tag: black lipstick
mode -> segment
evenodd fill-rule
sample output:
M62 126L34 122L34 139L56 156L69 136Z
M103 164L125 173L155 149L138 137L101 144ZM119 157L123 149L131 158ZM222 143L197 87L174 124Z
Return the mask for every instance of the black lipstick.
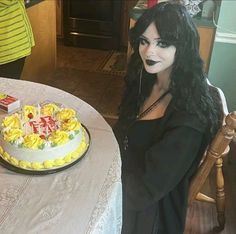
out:
M146 63L148 66L152 66L156 64L157 63L159 62L156 61L147 59L146 62Z

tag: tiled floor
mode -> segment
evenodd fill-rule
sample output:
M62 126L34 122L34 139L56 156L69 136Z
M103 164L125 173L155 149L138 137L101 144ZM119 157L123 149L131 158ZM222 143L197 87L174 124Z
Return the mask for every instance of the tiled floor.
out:
M95 72L95 68L99 65L109 52L87 49L83 49L81 54L81 49L74 47L67 47L59 43L58 46L58 55L57 62L58 66L54 74L38 82L40 82L64 90L80 98L91 105L102 114L109 124L113 125L117 118L117 111L123 91L123 77L99 72Z

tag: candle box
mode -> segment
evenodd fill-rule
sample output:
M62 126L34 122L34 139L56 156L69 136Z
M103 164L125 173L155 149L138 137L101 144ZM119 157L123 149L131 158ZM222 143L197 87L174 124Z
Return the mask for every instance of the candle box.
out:
M0 93L0 109L8 113L9 113L19 108L20 108L20 100L18 98L2 93Z

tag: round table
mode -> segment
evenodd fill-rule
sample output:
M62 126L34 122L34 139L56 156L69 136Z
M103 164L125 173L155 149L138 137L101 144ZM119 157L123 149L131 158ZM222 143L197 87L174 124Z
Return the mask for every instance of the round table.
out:
M98 234L111 234L120 233L121 229L122 215L122 190L120 173L121 165L119 148L112 130L99 113L92 107L80 99L64 91L45 85L28 81L0 78L0 92L19 98L22 105L29 104L36 104L48 100L54 102L61 103L77 110L80 121L87 127L91 135L91 142L89 150L83 159L68 169L53 174L36 176L34 175L26 175L17 173L0 166L0 227L1 233L7 234L14 233L34 234L38 233L63 234L85 234L89 233ZM0 110L0 118L2 119L6 114Z

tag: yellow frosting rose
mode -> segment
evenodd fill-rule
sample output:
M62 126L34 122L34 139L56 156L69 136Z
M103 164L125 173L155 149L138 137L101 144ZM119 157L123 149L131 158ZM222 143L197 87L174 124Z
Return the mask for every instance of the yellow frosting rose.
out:
M10 163L16 166L18 166L19 162L16 158L12 157L11 156L9 160L10 162Z
M62 121L65 120L67 120L75 117L76 116L76 112L72 109L68 108L64 108L66 109L63 109L59 112L57 114L57 118Z
M11 129L8 131L4 132L4 135L3 136L5 141L11 142L9 141L14 141L23 136L23 131L20 129Z
M79 154L80 154L80 150L78 148L77 150L71 153L71 155L72 159L76 159Z
M3 156L8 162L10 160L11 156L6 152L5 153L4 151Z
M69 153L62 159L67 163L68 163L72 161L71 153Z
M8 96L6 94L0 93L0 99L4 99Z
M5 117L2 123L2 126L5 127L16 128L20 128L20 122L19 118L17 114L15 114Z
M37 110L35 106L27 105L26 104L23 108L23 111L24 117L26 120L30 118L29 117L28 115L31 113L33 116L31 117L35 117L36 115Z
M33 162L32 164L31 162L31 168L36 170L43 169L43 165L42 164L37 162Z
M62 159L58 159L54 160L55 167L56 166L61 166L65 164L65 161Z
M69 141L69 137L68 134L64 131L56 130L56 131L52 133L49 137L49 139L53 144L60 145L67 143Z
M2 147L0 145L0 154L3 155L4 151Z
M40 138L39 134L35 134L34 133L27 135L24 137L24 141L23 146L27 148L33 149L37 149L41 147L44 143L44 140Z
M42 111L41 109L43 115L46 115L51 116L56 113L59 109L59 108L56 104L50 103L51 104L47 104L42 107Z
M30 168L31 167L31 163L23 160L19 161L19 166L22 168Z
M54 164L53 160L47 160L43 162L44 168L48 169L53 167L54 165Z
M63 122L61 126L62 130L68 131L75 130L73 131L80 130L81 126L80 122L75 119L71 119L65 122Z

